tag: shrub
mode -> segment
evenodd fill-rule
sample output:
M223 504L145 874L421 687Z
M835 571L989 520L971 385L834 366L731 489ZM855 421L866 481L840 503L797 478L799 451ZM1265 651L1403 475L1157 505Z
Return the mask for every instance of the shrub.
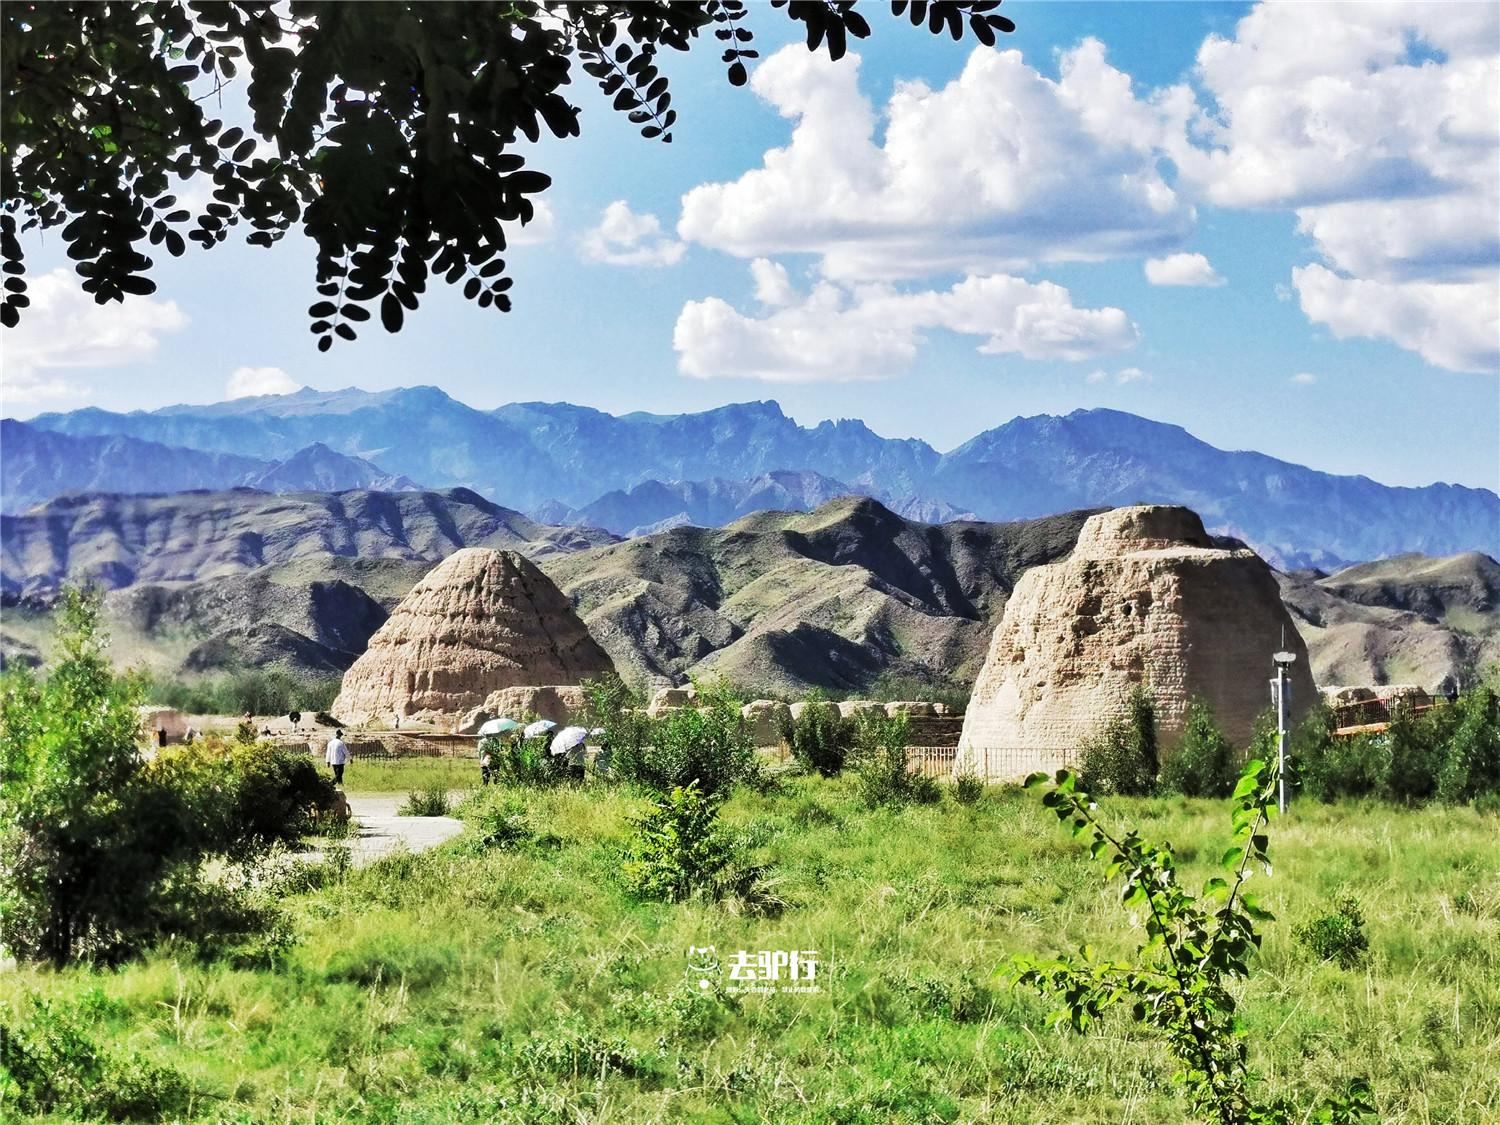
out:
M1437 781L1437 795L1445 801L1478 803L1488 797L1492 803L1500 791L1500 700L1494 690L1486 686L1471 692L1458 701L1456 706L1440 709L1451 714L1453 720Z
M854 751L862 797L869 807L896 806L914 803L933 803L940 799L941 791L936 781L912 770L908 758L908 721L905 713L893 717L878 713L871 713L858 717Z
M622 870L627 886L641 899L676 902L697 896L713 899L750 892L761 877L763 868L740 866L736 861L736 840L718 824L719 800L700 792L696 784L676 788L654 804L653 810L635 820L635 829Z
M1222 798L1228 796L1236 782L1238 771L1234 749L1216 725L1211 707L1204 699L1194 697L1189 703L1182 739L1175 751L1162 767L1160 779L1163 788L1186 796Z
M1293 938L1323 961L1335 961L1343 969L1357 968L1365 959L1369 943L1363 928L1365 920L1358 901L1350 895L1339 895L1333 901L1334 910L1293 928Z
M474 845L483 849L513 847L533 839L534 835L528 823L525 803L519 794L499 788L492 788L474 793L457 810L459 816L464 820L468 836Z
M841 772L852 748L855 734L855 722L844 717L832 706L810 705L794 720L785 720L783 728L783 736L794 759L808 772L816 772L826 777L833 777ZM809 704L822 704L822 699L811 698Z
M1368 734L1344 738L1334 738L1330 729L1321 733L1315 725L1297 748L1296 765L1298 784L1301 791L1326 804L1342 799L1384 794L1391 761L1389 743L1382 735Z
M1385 733L1389 757L1385 788L1391 799L1407 802L1425 801L1435 795L1446 749L1442 717L1445 708L1419 716L1405 702L1391 706L1389 725Z
M488 737L481 742L479 750L481 755L490 755L489 781L500 784L534 787L545 787L557 785L571 779L573 774L564 755L550 755L550 738L546 735L530 739L501 736Z
M118 961L166 932L203 936L216 924L193 909L203 894L203 871L212 859L248 864L277 843L295 841L307 827L312 806L330 803L333 793L305 755L266 746L209 741L163 750L148 764L138 752L140 682L114 676L103 653L98 596L66 590L57 613L59 661L40 683L26 671L6 672L0 684L0 763L5 813L0 829L0 860L9 874L0 890L6 944L18 957L46 959L59 966L75 958Z
M955 800L961 805L974 805L983 797L985 790L985 783L983 779L973 774L962 774L955 779L953 794Z
M754 744L737 702L722 686L699 690L700 706L668 712L655 721L619 723L623 741L610 745L612 773L662 795L694 784L705 799L724 795L737 782L755 777L757 764Z
M1080 783L1091 792L1127 795L1147 795L1155 791L1158 771L1158 754L1154 702L1148 690L1138 685L1132 692L1126 718L1112 720L1096 735L1084 743L1080 755Z
M17 1114L48 1115L78 1119L130 1120L164 1120L186 1111L193 1092L186 1079L176 1070L157 1065L137 1052L111 1051L95 1042L76 1015L34 996L25 1017L0 1009L0 1102Z
M397 816L429 817L446 816L451 812L446 788L438 786L408 791L405 801L397 808Z

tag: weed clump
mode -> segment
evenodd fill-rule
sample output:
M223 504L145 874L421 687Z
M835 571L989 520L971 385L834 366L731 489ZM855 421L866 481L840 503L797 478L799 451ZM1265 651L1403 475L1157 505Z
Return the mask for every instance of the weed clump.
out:
M941 799L941 791L936 781L911 769L908 758L908 720L905 714L889 716L877 712L861 716L856 726L855 753L861 794L868 807L897 806L915 803L932 804Z
M955 779L953 793L955 801L962 805L974 805L983 797L985 789L985 783L983 779L974 774L962 774Z
M1340 895L1334 899L1332 911L1293 928L1293 938L1322 961L1334 961L1343 969L1357 969L1365 960L1369 945L1368 938L1363 929L1365 919L1358 901L1350 895Z
M449 815L451 808L446 789L441 786L409 790L404 802L397 808L397 815L415 817L439 817Z

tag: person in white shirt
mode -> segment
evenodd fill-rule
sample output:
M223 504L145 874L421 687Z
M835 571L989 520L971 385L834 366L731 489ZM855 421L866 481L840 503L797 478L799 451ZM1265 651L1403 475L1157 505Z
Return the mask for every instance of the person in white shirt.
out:
M336 731L335 737L328 742L325 755L326 763L332 768L334 784L342 785L345 766L349 759L349 748L342 738L343 733L341 729Z

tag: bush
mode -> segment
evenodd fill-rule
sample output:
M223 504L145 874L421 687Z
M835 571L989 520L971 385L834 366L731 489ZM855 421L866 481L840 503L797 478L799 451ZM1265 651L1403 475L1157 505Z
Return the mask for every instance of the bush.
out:
M1446 753L1446 720L1450 707L1439 707L1419 716L1405 702L1391 706L1389 724L1385 733L1389 762L1386 775L1386 791L1392 799L1409 803L1427 800L1437 793L1438 779Z
M974 805L983 797L985 790L985 783L983 779L973 774L962 774L955 779L953 796L958 803L964 805Z
M555 786L571 779L574 774L565 755L550 755L550 737L545 735L531 739L501 736L492 736L482 740L479 749L482 764L483 755L489 755L488 781L498 784L533 787Z
M1158 772L1158 754L1154 704L1150 692L1138 685L1131 694L1127 716L1110 722L1081 748L1079 774L1080 785L1095 794L1148 795L1155 791Z
M1492 688L1482 687L1461 698L1455 706L1440 710L1450 713L1453 720L1437 779L1437 794L1441 799L1452 802L1475 802L1500 795L1500 699Z
M471 844L478 849L509 848L531 841L535 837L528 823L525 800L518 794L500 788L492 788L474 793L456 811L464 821Z
M679 902L696 896L716 901L730 899L747 909L765 913L782 904L769 891L763 866L744 864L739 855L748 845L723 829L718 822L720 799L701 793L695 783L684 787L677 787L655 803L651 811L637 820L621 871L627 886L637 896L646 900Z
M250 864L274 845L297 840L308 826L313 807L331 804L332 790L305 755L272 747L210 740L163 750L148 764L138 753L140 682L111 673L98 630L99 597L68 590L57 611L59 659L44 682L23 671L5 673L0 683L0 763L5 813L0 829L0 861L9 874L0 890L6 944L17 957L47 959L59 966L76 958L116 962L168 932L192 938L210 934L218 914L201 917L195 906L206 894L203 872L212 860Z
M841 772L852 748L855 732L855 722L842 716L833 706L811 705L804 709L796 720L785 720L783 728L783 736L794 759L808 772L816 772L825 777L833 777ZM810 698L809 704L822 704L822 699Z
M1191 797L1223 798L1230 794L1238 776L1237 756L1232 746L1216 725L1211 708L1205 700L1195 696L1189 703L1182 739L1173 754L1162 767L1160 779L1163 788Z
M405 801L397 809L398 816L426 817L446 816L451 812L446 789L440 786L408 791Z
M1323 961L1335 961L1342 969L1353 969L1363 963L1368 950L1368 939L1363 929L1364 917L1358 901L1351 896L1341 895L1334 899L1334 911L1293 928L1293 938Z
M908 759L908 721L905 713L893 717L878 713L871 713L858 717L854 751L862 797L869 807L898 806L913 803L934 803L940 799L941 791L936 781L911 770Z
M610 743L610 728L606 725L606 743L611 753L611 772L620 778L635 782L661 795L694 785L704 798L722 797L736 782L756 777L757 764L754 744L737 702L722 686L699 690L700 706L671 711L654 721L621 721L616 724L618 742Z
M193 1092L185 1078L175 1070L157 1065L136 1052L110 1051L95 1042L76 1014L56 1007L44 999L33 997L25 1017L0 1010L0 1103L19 1115L54 1115L77 1119L130 1120L164 1120L186 1111Z

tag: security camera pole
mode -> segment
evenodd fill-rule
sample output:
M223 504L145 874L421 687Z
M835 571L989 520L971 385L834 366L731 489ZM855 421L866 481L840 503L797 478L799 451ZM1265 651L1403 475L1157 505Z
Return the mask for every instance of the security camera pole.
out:
M1278 750L1278 779L1279 791L1278 804L1279 812L1284 814L1286 810L1286 790L1285 769L1288 740L1289 695L1290 687L1287 678L1287 671L1296 659L1295 654L1287 651L1281 651L1272 655L1277 677L1271 681L1273 700L1277 710Z

